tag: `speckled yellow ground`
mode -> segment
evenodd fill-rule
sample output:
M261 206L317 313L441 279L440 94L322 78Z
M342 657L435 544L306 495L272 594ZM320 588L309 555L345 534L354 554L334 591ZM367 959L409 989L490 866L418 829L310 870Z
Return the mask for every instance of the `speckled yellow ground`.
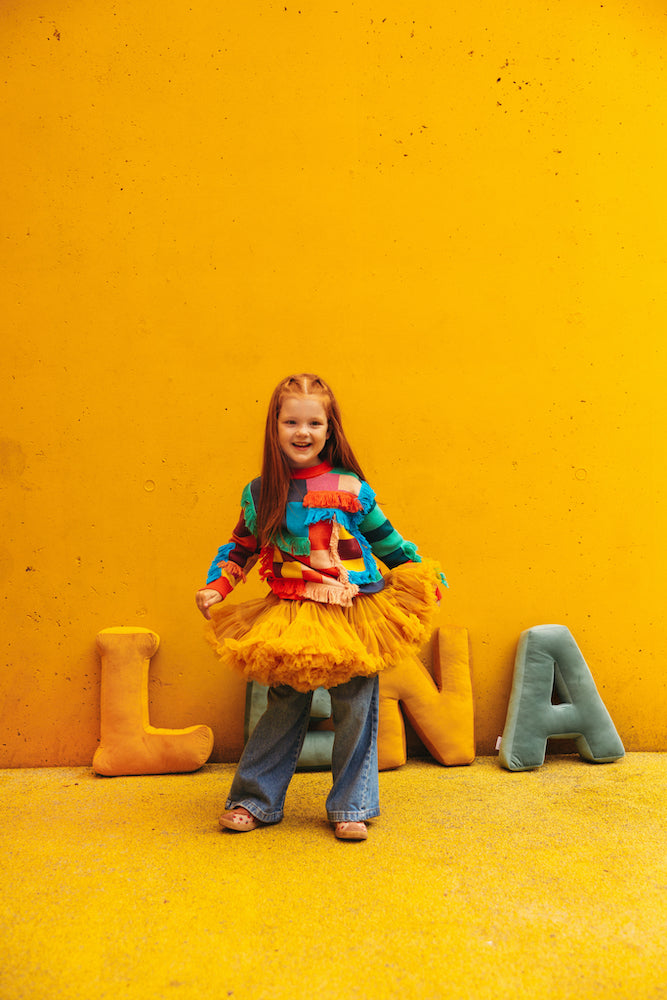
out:
M367 843L337 843L324 819L323 805L330 774L297 774L289 792L286 817L281 825L248 834L219 833L216 822L234 766L214 764L195 774L105 779L84 768L0 771L2 874L0 980L1 1000L148 1000L364 998L479 1000L590 998L648 1000L667 997L667 895L666 850L667 754L632 754L615 764L592 766L575 757L552 757L536 772L512 774L500 769L495 758L482 758L470 767L449 769L421 760L380 776L383 816L372 824Z

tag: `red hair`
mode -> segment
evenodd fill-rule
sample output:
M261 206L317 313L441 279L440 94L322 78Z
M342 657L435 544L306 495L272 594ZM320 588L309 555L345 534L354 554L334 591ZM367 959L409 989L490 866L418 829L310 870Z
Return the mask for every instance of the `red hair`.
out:
M261 546L269 545L279 532L285 511L291 475L291 468L280 446L278 436L278 417L284 401L290 397L315 396L321 402L328 421L327 440L321 455L322 460L334 467L339 467L352 472L364 479L362 471L342 428L339 406L330 387L318 376L308 373L289 376L280 382L273 393L269 405L266 423L261 488L257 512L257 536Z

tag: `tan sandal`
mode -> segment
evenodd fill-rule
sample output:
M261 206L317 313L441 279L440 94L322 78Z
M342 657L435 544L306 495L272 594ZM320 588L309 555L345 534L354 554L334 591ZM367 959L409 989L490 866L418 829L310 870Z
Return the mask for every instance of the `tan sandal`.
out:
M225 813L219 818L219 826L223 829L227 829L238 832L248 832L258 828L261 824L248 810L243 807L237 807L232 810Z
M362 841L367 839L367 827L365 822L361 821L343 821L335 823L334 831L336 838L344 840L351 840Z

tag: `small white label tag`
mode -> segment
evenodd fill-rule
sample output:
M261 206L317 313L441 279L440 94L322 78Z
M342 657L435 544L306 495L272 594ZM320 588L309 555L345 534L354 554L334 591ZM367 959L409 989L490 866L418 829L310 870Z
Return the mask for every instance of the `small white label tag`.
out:
M502 736L498 736L495 746L496 752L500 749L502 741Z

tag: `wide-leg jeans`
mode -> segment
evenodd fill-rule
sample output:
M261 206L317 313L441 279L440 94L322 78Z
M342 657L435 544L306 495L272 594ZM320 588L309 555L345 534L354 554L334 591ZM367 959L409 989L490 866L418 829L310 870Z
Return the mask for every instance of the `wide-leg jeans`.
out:
M269 688L267 708L252 732L241 757L225 808L245 807L255 818L266 824L278 823L282 818L287 788L294 774L308 728L313 692L299 692L288 686ZM379 678L375 677L356 677L329 690L332 704L332 717L335 731L332 755L332 787L326 801L327 817L332 822L365 820L379 815L379 795L377 741L379 697Z

